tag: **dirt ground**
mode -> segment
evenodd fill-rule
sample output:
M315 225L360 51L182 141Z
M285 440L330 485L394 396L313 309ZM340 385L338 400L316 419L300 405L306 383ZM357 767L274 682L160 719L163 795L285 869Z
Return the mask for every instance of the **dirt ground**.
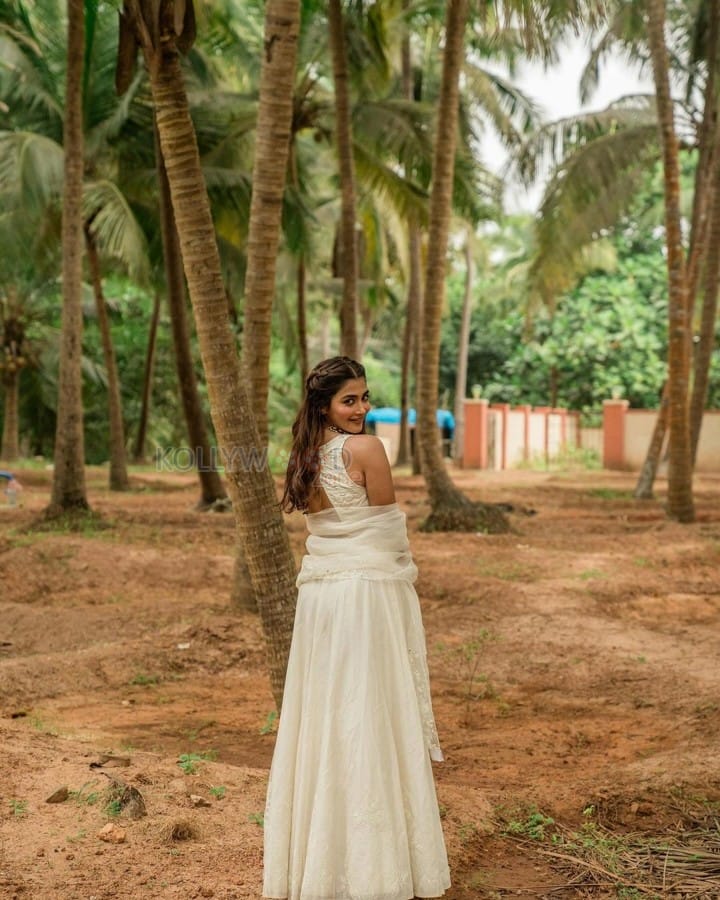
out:
M446 898L720 897L720 478L697 479L698 523L687 527L666 521L660 503L632 501L630 474L578 471L456 474L456 480L473 498L514 503L513 533L505 536L421 534L417 527L427 510L420 479L397 478L398 500L408 515L427 639L436 720L447 761L433 766L454 884ZM104 470L89 470L90 501L110 527L60 532L27 530L49 499L50 472L21 468L22 507L0 507L0 897L22 900L109 900L113 898L260 898L262 870L262 814L275 725L259 621L252 613L232 610L229 599L234 547L232 516L194 512L197 491L192 476L136 472L130 494L110 494ZM148 815L134 820L120 795L126 784L142 794ZM303 551L304 522L299 514L287 520L298 560ZM70 790L64 803L45 800L63 785Z

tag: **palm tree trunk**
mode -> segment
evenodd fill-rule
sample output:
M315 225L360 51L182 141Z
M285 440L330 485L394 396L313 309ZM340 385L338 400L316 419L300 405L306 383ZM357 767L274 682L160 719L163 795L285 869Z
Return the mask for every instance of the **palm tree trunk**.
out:
M408 230L409 275L401 363L400 408L400 437L396 465L407 465L411 459L410 429L408 419L410 404L410 388L411 372L417 369L413 364L417 356L416 352L421 288L420 231L414 223L409 223Z
M662 387L660 406L646 456L638 478L634 492L635 499L649 500L654 498L653 489L667 430L669 401L669 386L667 380Z
M0 459L6 462L13 462L19 458L19 371L6 371L3 380L5 390L4 399L4 415Z
M206 508L227 496L220 476L215 466L208 438L204 415L197 387L197 382L190 344L190 327L187 314L182 258L165 165L156 129L156 164L159 182L161 228L168 301L177 374L189 441L196 461L201 489L201 497L197 508Z
M160 24L144 22L137 0L126 0L125 10L130 12L148 67L160 141L165 162L187 281L196 321L200 351L206 373L212 415L223 456L240 542L244 545L266 639L272 689L280 710L294 617L296 569L274 484L253 417L250 402L242 383L234 336L229 319L227 301L211 213L177 50L172 4ZM152 7L144 4L143 9L152 17ZM153 33L157 33L157 50L153 44Z
M694 521L694 507L692 489L692 466L690 437L688 380L689 372L688 302L686 272L682 244L678 144L674 126L673 103L670 90L668 55L665 40L665 0L647 0L648 34L656 91L656 98L663 154L666 242L669 291L668 302L669 316L668 367L669 393L669 444L668 515L682 522Z
M465 248L466 275L459 340L457 372L456 377L454 413L455 423L455 451L454 458L462 465L463 459L464 437L464 401L467 390L467 378L470 337L470 329L472 310L474 266L472 255L471 240L471 231L468 232Z
M344 33L341 0L328 0L329 37L333 64L336 133L341 191L340 257L343 280L343 293L340 313L341 353L353 358L357 358L358 348L357 323L358 305L358 277L359 269L355 231L355 180L352 144L348 65Z
M408 259L409 271L405 321L401 361L400 406L400 437L396 465L403 466L409 464L411 451L410 430L408 420L410 401L410 387L411 365L415 358L414 349L417 342L418 314L421 276L420 235L416 223L411 221L408 225ZM401 45L401 63L403 94L406 100L412 102L414 98L409 24L406 29ZM402 8L405 13L409 7L409 0L403 0Z
M151 396L158 326L161 301L161 292L156 290L154 299L149 332L145 363L141 407L137 435L133 453L133 462L140 464L145 463L145 448Z
M704 276L704 292L699 337L699 341L695 349L694 366L694 379L690 407L691 447L693 466L696 459L708 389L710 364L715 346L715 330L720 282L720 165L716 165L715 182L712 186L712 199L708 240L708 250Z
M687 270L687 283L688 323L692 323L700 272L707 256L707 245L711 188L708 184L713 181L718 162L720 135L716 90L718 59L720 48L720 0L708 0L708 32L706 50L708 72L704 93L703 116L699 132L699 156L695 174ZM669 384L666 380L660 408L646 456L634 493L635 499L652 499L654 484L668 423L668 396ZM691 346L688 350L688 366L692 353ZM692 328L688 327L688 341L692 336Z
M300 370L301 392L304 391L305 382L309 371L308 353L307 330L306 285L306 271L304 255L302 251L297 265L297 324Z
M110 459L109 484L110 490L124 491L129 489L120 384L105 298L103 293L100 263L97 247L91 228L91 224L86 222L84 232L88 260L108 382L109 445Z
M507 522L497 507L474 505L455 487L446 469L442 456L436 420L439 380L440 328L444 298L448 236L451 213L454 164L458 127L459 75L464 53L464 30L468 9L468 0L449 0L447 6L445 43L434 155L424 299L418 387L417 391L418 409L416 436L420 438L421 468L430 494L431 514L423 527L427 530L508 530Z
M68 28L64 136L64 173L62 227L62 276L63 298L61 345L59 368L58 403L51 501L46 513L50 517L88 509L85 479L81 359L82 355L82 279L83 233L82 196L84 161L83 119L84 0L68 0Z
M283 196L286 182L293 110L293 94L300 12L299 0L268 0L265 7L264 40L265 52L262 60L248 240L243 327L243 359L244 373L252 401L254 414L261 440L266 445L268 440L268 401L272 314Z

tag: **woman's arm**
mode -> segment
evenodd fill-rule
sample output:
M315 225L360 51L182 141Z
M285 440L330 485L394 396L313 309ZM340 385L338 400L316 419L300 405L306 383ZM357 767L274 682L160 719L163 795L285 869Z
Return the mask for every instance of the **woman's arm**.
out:
M345 442L343 449L345 465L351 479L357 483L364 484L371 506L381 506L396 503L395 494L390 465L383 445L379 438L369 435L354 435Z

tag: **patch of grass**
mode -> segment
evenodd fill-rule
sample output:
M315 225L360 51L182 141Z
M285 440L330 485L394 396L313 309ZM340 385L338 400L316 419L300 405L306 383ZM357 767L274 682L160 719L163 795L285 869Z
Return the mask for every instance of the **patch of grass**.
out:
M69 797L73 799L76 803L86 805L94 805L100 800L101 792L93 789L97 785L97 781L93 780L85 783L77 790L68 792Z
M536 841L542 842L548 837L552 828L555 824L555 820L551 817L544 814L535 807L530 807L521 818L513 818L507 821L504 833L516 836L524 837Z
M264 725L260 728L259 733L262 735L266 735L275 732L277 727L277 710L272 710L267 715Z
M535 573L531 567L513 562L501 563L481 562L478 566L478 573L481 577L496 578L502 580L515 582L533 580Z
M579 574L579 578L583 580L602 580L608 578L608 574L602 570L596 568L592 568L583 571Z
M202 722L196 727L188 731L186 734L187 739L192 742L197 740L201 732L208 728L215 726L217 724L216 720L207 720Z
M462 823L458 829L458 834L461 844L466 844L480 833L477 827L474 823Z
M185 774L195 774L200 763L217 759L217 752L213 750L208 750L204 751L187 753L179 755L178 762L179 766Z
M104 808L104 814L111 818L116 818L122 813L122 804L120 798L116 798L109 801Z
M633 500L634 498L633 492L628 490L621 490L603 487L589 489L587 493L591 496L607 500Z
M260 827L264 827L264 813L251 813L248 817L248 821L252 822L260 826Z
M217 786L211 786L209 789L210 794L216 799L220 800L224 798L226 794L227 790L225 786L221 785Z
M27 813L28 801L25 800L11 799L9 803L11 814L15 817L24 817Z
M157 675L149 675L142 673L136 673L129 682L130 685L145 686L158 685L162 679Z
M74 835L68 835L66 839L68 843L75 843L80 841L84 839L87 835L86 829L81 829Z

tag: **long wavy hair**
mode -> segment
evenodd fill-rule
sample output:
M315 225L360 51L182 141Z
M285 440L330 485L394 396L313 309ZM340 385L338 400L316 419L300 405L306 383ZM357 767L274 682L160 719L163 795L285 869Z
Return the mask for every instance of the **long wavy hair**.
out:
M365 369L360 363L348 357L338 356L321 361L308 375L305 384L305 393L302 405L292 426L293 442L286 474L284 491L281 504L284 511L291 512L295 509L306 512L319 472L319 449L323 442L326 420L324 411L329 407L333 397L348 380L366 377Z

